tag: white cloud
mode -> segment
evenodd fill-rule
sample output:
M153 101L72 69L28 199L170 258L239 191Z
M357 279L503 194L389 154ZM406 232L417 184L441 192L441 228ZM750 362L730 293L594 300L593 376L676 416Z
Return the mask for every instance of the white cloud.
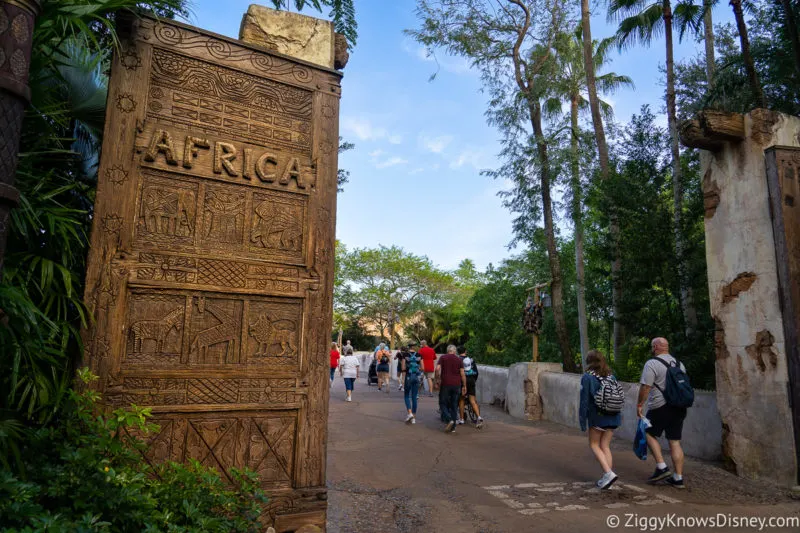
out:
M457 155L450 160L449 167L452 169L458 169L467 166L471 166L477 170L483 170L491 166L491 164L488 160L484 151L480 149L464 149Z
M403 164L407 164L408 160L402 158L397 156L393 156L383 161L376 163L375 166L376 168L381 169Z
M415 175L424 172L426 169L423 167L419 167L409 171L409 175Z
M387 140L392 144L398 144L402 143L402 135L391 133L384 127L374 125L369 119L362 117L345 116L342 120L342 129L362 141L370 141Z
M423 134L421 134L419 140L421 145L430 152L439 154L443 152L452 141L453 137L449 135L444 135L433 137Z
M375 150L369 153L370 158L375 159L379 158L380 157L384 154L385 154L384 150L378 149Z

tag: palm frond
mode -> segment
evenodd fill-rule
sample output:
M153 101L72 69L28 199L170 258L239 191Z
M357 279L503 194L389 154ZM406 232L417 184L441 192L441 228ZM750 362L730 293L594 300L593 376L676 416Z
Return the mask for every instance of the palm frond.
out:
M702 31L703 18L705 10L703 6L695 4L691 0L687 1L686 0L677 3L673 10L673 23L678 26L679 34L679 40L682 41L687 31L694 34Z
M628 48L637 44L649 45L654 39L660 37L663 33L664 29L662 21L663 17L663 9L661 4L650 4L646 9L635 15L629 17L622 20L614 37L616 45L620 50Z

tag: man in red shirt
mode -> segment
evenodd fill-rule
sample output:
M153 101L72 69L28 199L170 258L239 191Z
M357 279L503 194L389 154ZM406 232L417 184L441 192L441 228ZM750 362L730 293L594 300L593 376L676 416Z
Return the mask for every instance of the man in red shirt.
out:
M421 346L418 354L423 361L423 368L428 384L428 394L431 398L433 395L433 379L435 370L436 354L432 348L428 346L426 341L422 340L420 344Z
M334 379L335 371L339 365L340 355L338 349L337 343L333 342L331 347L330 356L330 381L332 386Z
M466 395L467 390L466 385L467 382L462 359L457 354L457 347L451 344L447 349L447 353L440 358L436 366L436 372L441 381L441 406L444 418L447 423L445 428L445 432L455 432L456 424L458 417L458 403L460 395Z

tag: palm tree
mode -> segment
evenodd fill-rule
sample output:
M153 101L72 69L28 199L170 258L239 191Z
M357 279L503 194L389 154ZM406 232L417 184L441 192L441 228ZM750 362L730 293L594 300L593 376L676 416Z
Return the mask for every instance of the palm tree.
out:
M733 10L737 26L737 30L739 34L742 53L745 68L755 102L758 107L766 107L766 103L758 74L755 68L754 60L752 56L747 27L744 19L743 6L742 0L730 0L729 2Z
M546 102L546 108L552 114L560 114L562 99L568 99L570 106L570 156L572 199L572 216L575 230L577 295L578 315L582 363L585 369L585 359L589 349L588 336L588 321L586 313L583 247L584 235L579 156L579 111L585 111L589 106L589 102L582 96L587 86L587 79L584 61L584 45L580 29L572 34L560 34L555 43L557 70L559 73L553 83L553 97ZM602 93L611 93L623 86L633 86L632 80L626 76L622 76L612 72L604 74L594 79L595 91L599 88ZM607 53L614 39L605 39L591 44L591 69L593 74L609 61ZM599 106L607 117L611 116L613 108L607 103L599 99Z
M690 23L683 17L682 13L693 12L691 2L679 2L677 10L678 18L674 16L670 0L665 0L647 5L646 0L611 0L609 6L609 17L621 21L615 37L620 49L638 42L649 45L656 36L664 35L666 52L666 97L668 126L671 144L673 199L674 206L673 219L673 227L679 284L680 301L687 339L693 337L697 324L697 316L692 288L688 279L687 261L685 256L686 244L682 226L683 204L683 186L681 176L680 149L677 128L674 61L673 54L673 24L683 27Z
M591 32L589 0L581 0L581 26L583 42L584 69L587 80L586 84L595 136L602 179L606 181L610 176L609 149L607 144L597 91ZM621 303L622 299L620 228L617 214L613 210L610 216L610 231L614 249L611 267L612 287L613 335L613 349L614 357L620 357L620 349L624 342L624 329L622 323Z

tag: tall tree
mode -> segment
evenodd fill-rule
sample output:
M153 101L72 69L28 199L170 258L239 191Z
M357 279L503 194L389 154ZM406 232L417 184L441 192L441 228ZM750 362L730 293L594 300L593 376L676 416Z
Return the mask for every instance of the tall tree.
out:
M740 39L741 49L747 75L755 102L758 107L766 107L766 102L759 78L752 55L747 26L744 19L743 4L742 0L730 0L730 4L733 10Z
M588 103L583 95L587 88L587 77L584 59L585 49L580 28L577 32L561 34L555 42L556 60L557 64L553 90L556 95L547 102L548 109L560 112L562 101L566 100L569 104L570 134L570 187L572 191L571 212L574 228L578 317L582 365L585 369L585 358L589 350L588 331L588 321L586 313L584 259L583 196L580 167L580 153L579 141L581 137L579 125L579 112L588 108ZM600 69L608 60L607 52L613 42L611 38L590 45L591 69L596 94L598 85L602 93L611 93L623 86L633 86L632 79L610 72L595 78L594 71ZM608 117L612 114L611 106L600 100L599 105Z
M675 75L673 52L673 23L685 28L687 22L682 17L675 21L670 0L646 5L646 0L611 0L609 6L609 16L621 21L615 37L621 49L639 42L649 45L656 36L664 34L666 53L666 100L668 127L670 137L672 165L673 213L673 228L677 266L680 288L680 300L687 338L693 337L697 327L697 313L695 308L693 291L689 280L685 254L686 246L683 225L683 189L676 110ZM685 3L679 3L680 12L695 12Z
M709 88L712 88L714 83L715 65L714 33L713 24L712 8L716 0L703 0L703 21L705 53L706 75Z
M396 246L371 249L355 249L349 252L341 245L337 250L337 275L335 301L337 310L344 311L347 315L359 317L377 326L381 334L388 330L388 338L394 350L395 331L397 327L417 312L433 305L444 303L445 294L453 288L452 275L435 267L427 257L411 254Z
M583 43L584 68L587 80L586 85L597 146L601 177L604 181L608 181L611 173L610 168L609 153L597 90L596 75L593 55L590 16L589 0L581 0L581 27ZM613 330L613 352L615 357L619 356L621 347L624 343L624 329L622 325L622 318L621 305L623 289L621 274L622 265L621 261L620 232L619 223L615 208L611 208L610 231L613 243L613 257L611 265L612 290Z
M418 15L422 22L421 30L408 32L421 43L430 47L444 47L448 52L468 58L481 71L483 80L497 96L493 100L497 107L510 102L511 109L494 109L503 117L495 120L514 122L510 129L517 129L521 111L532 132L539 180L538 184L550 267L552 301L556 330L565 370L577 371L573 356L564 314L563 281L554 228L551 189L554 176L548 151L548 141L543 124L542 100L546 92L547 80L542 71L550 66L553 42L566 23L562 0L531 1L526 0L418 0Z

